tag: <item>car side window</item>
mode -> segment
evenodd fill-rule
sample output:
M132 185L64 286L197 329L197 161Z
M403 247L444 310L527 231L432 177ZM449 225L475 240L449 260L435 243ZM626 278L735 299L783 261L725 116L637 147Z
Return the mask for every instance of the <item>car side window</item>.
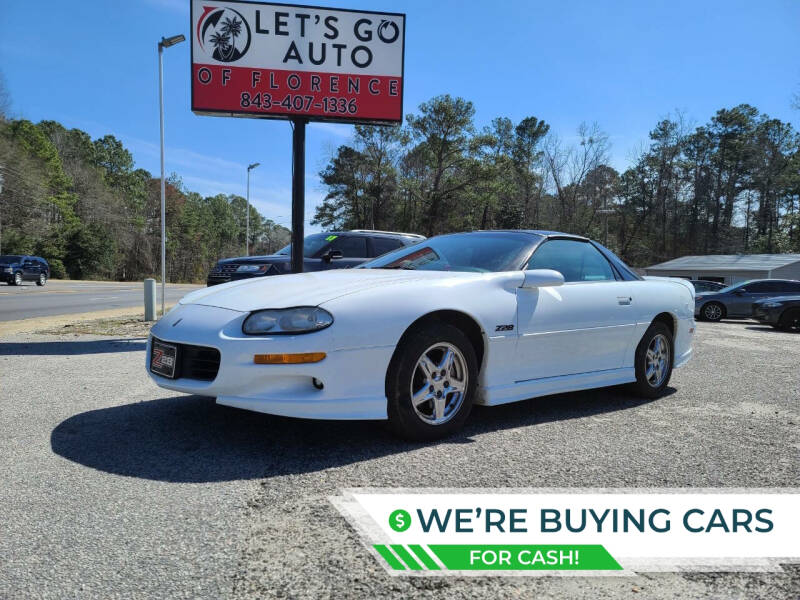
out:
M366 237L352 236L340 236L331 242L328 251L332 251L337 250L341 251L344 258L367 258Z
M791 293L800 293L800 282L789 282L787 291Z
M772 291L771 287L769 282L754 282L746 286L741 290L750 293L764 293Z
M376 237L372 239L373 253L375 257L380 256L386 253L401 247L403 245L401 241L390 238L382 238Z
M574 240L566 240L556 239L544 242L535 252L527 265L527 269L550 269L558 271L564 276L565 282L582 282L616 280L615 275L608 261L591 243Z
M770 283L772 288L767 291L781 293L789 293L799 290L792 282L786 281L775 281Z

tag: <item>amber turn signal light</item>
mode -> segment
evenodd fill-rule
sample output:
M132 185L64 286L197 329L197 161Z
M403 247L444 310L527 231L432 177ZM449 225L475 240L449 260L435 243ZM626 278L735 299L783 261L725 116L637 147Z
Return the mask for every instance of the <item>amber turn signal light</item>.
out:
M258 354L254 355L254 364L291 364L314 363L320 362L326 357L326 353L322 352L313 352L309 353L283 354Z

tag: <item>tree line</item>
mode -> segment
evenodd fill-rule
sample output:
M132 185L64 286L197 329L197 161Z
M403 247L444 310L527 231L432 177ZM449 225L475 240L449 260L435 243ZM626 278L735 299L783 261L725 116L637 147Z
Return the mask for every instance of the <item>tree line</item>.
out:
M112 134L93 140L87 133L78 129L67 129L55 121L32 122L4 118L0 105L0 254L30 254L44 257L50 264L52 278L138 280L160 273L160 180L145 170L136 168L131 153ZM202 281L215 261L222 257L243 255L245 251L246 200L239 196L222 194L206 197L187 189L176 174L166 181L167 272L170 281ZM250 253L264 254L273 252L289 242L290 230L263 217L251 204L250 209Z
M608 136L596 125L580 124L573 142L557 137L546 122L531 115L517 123L500 116L480 130L475 125L473 103L444 94L421 104L402 127L356 126L353 142L339 147L320 175L328 194L316 210L313 222L327 229L371 228L435 234L476 229L511 228L551 229L584 235L604 242L634 266L643 266L687 254L800 252L800 136L791 124L775 119L746 104L719 110L705 125L691 126L681 114L658 121L627 169L621 172L609 165L610 147Z
M500 116L481 129L475 126L473 103L444 94L421 104L402 127L356 126L352 142L338 147L320 176L327 193L311 221L326 230L364 228L435 234L476 229L511 228L552 229L585 235L604 242L633 265L643 266L686 254L800 252L800 136L791 124L774 119L746 104L719 110L705 125L693 126L681 115L661 119L624 172L611 167L609 137L596 125L580 124L573 139L559 139L545 121L531 115L517 123ZM111 134L95 140L79 129L67 129L55 121L32 122L2 116L8 100L0 103L0 254L36 254L49 260L54 277L136 280L157 274L160 266L160 180L134 165L132 154ZM235 195L202 196L190 190L173 174L166 183L167 270L171 281L201 281L217 258L244 254L246 201ZM289 241L290 230L264 217L250 206L251 253L272 253Z

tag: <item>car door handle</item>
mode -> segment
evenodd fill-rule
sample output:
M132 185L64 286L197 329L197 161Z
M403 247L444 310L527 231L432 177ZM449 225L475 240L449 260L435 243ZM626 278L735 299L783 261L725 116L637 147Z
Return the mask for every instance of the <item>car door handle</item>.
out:
M632 301L632 297L617 297L618 303L620 305L630 305Z

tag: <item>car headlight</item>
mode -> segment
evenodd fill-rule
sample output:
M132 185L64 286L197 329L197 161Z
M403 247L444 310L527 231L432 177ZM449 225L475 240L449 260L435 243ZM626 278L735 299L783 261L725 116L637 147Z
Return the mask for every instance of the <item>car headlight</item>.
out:
M307 333L323 329L333 324L333 316L324 309L317 307L297 307L285 309L268 309L256 311L250 314L245 320L242 327L243 332L248 335L271 334L296 334Z
M767 302L762 305L762 306L766 308L774 308L782 306L782 302Z
M8 273L12 273L13 272L13 268L9 267L7 268L5 268L4 271Z
M264 272L268 269L269 265L241 265L237 268L237 272Z

